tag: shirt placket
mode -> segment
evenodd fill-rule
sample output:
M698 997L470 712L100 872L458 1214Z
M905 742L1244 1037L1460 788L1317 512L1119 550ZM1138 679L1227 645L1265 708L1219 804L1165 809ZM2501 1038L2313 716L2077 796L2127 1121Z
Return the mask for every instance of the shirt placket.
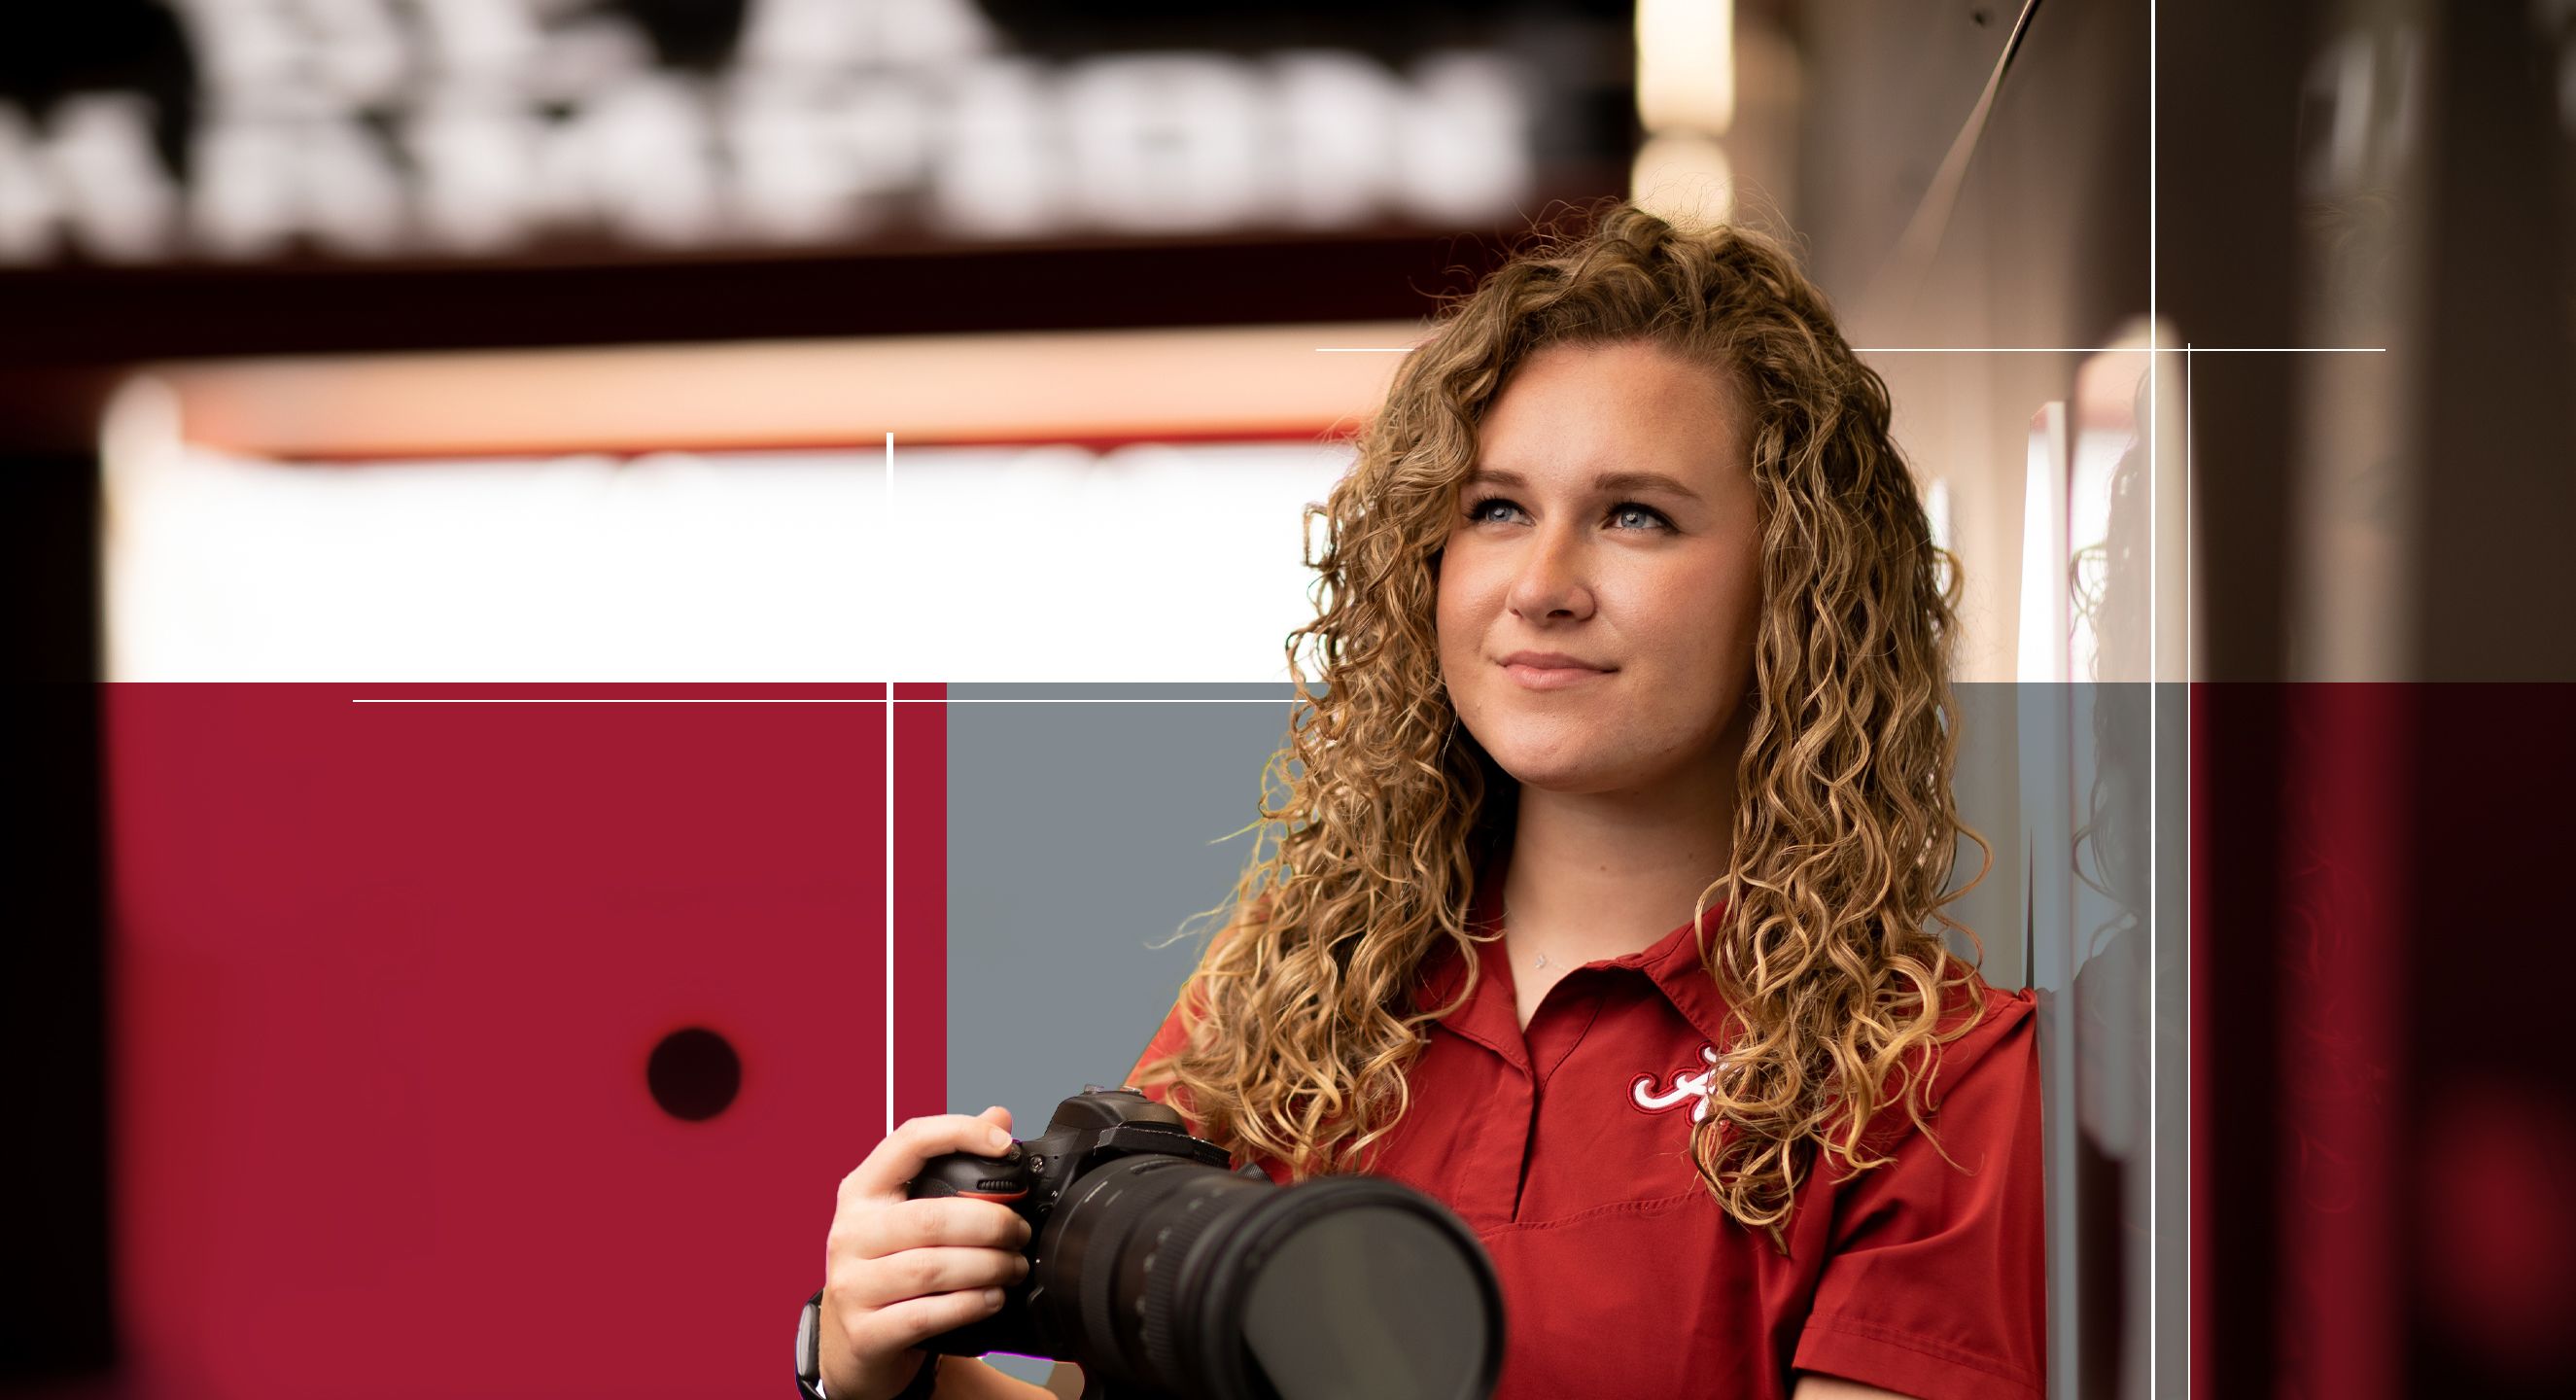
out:
M1522 1076L1529 1094L1509 1217L1518 1222L1534 1168L1541 1111L1550 1087L1579 1048L1600 1013L1603 999L1598 970L1588 965L1571 971L1547 992L1524 1034Z
M1477 1087L1477 1108L1463 1142L1474 1169L1463 1173L1451 1199L1471 1224L1490 1227L1512 1222L1533 1146L1539 1088L1514 1011L1511 973L1495 947L1479 948L1482 960L1478 987L1471 1002L1442 1027L1467 1043L1458 1048L1472 1069L1467 1083Z

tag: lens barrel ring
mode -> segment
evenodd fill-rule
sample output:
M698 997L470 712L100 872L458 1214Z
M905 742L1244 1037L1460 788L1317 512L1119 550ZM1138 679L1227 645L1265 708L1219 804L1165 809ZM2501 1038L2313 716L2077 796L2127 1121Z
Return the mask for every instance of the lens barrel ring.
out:
M1182 1352L1182 1287L1194 1271L1187 1267L1194 1247L1211 1232L1228 1226L1263 1197L1246 1198L1235 1190L1216 1191L1203 1186L1188 1205L1183 1219L1166 1228L1156 1242L1143 1296L1141 1344L1145 1360L1156 1375L1175 1380L1188 1374L1188 1363Z
M1124 1330L1116 1325L1115 1312L1120 1291L1115 1277L1136 1230L1154 1216L1154 1206L1200 1177L1199 1172L1179 1169L1193 1165L1180 1157L1142 1156L1122 1159L1100 1169L1101 1186L1087 1193L1077 1208L1087 1220L1068 1223L1068 1232L1083 1236L1079 1286L1076 1290L1084 1334L1094 1346L1106 1349L1117 1371L1138 1372L1141 1358L1130 1355L1122 1343Z

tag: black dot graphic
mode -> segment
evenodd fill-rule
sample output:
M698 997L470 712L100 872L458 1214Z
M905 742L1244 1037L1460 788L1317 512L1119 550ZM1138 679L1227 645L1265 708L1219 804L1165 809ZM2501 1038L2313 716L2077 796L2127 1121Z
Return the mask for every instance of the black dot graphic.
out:
M648 1087L656 1103L672 1116L687 1121L700 1121L714 1117L730 1105L740 1090L741 1066L736 1052L725 1038L712 1031L692 1026L666 1035L653 1050L647 1066Z

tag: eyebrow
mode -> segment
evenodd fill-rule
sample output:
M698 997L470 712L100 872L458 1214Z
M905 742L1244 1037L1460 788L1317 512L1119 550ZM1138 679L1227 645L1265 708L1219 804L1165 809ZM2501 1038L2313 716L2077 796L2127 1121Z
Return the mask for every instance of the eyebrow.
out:
M1644 491L1659 491L1696 502L1701 497L1676 478L1661 473L1632 471L1600 474L1593 481L1594 491L1605 494ZM1477 468L1465 479L1467 485L1490 484L1526 490L1529 482L1516 472Z

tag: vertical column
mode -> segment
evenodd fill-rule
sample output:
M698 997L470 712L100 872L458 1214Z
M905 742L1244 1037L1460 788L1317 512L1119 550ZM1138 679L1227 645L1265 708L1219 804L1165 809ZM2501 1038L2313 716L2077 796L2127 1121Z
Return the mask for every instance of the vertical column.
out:
M893 916L890 931L892 977L892 1100L896 1119L983 1107L949 1104L947 1088L947 685L905 682L893 686L890 853Z

